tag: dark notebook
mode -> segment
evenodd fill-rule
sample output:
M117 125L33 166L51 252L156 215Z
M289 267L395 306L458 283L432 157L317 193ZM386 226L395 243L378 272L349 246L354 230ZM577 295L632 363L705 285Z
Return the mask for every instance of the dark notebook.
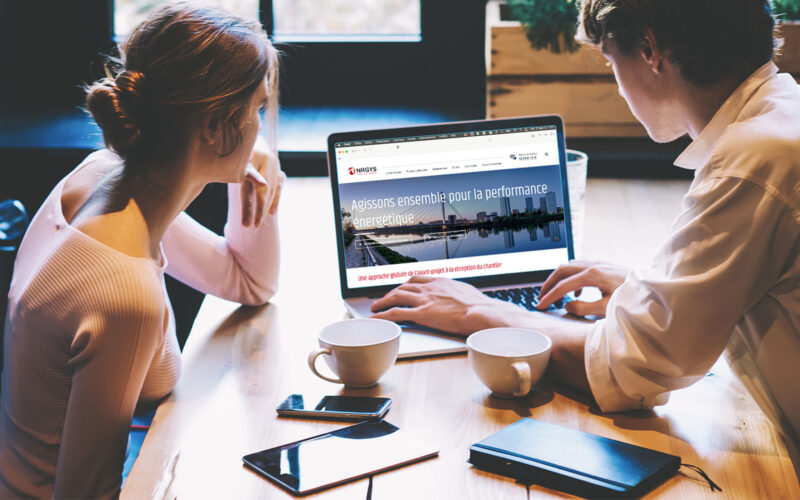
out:
M676 473L680 465L680 457L551 424L530 418L524 418L470 447L469 462L478 468L584 497L633 497L640 496Z

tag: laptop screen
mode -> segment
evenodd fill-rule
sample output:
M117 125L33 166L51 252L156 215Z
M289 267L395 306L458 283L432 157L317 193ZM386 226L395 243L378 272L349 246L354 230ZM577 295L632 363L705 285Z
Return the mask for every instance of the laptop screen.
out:
M551 117L550 123L542 123L542 119L485 121L459 124L450 129L445 125L397 130L396 135L384 130L375 136L347 137L346 133L331 136L329 156L333 179L341 266L343 260L343 290L396 285L415 275L441 276L460 279L516 275L553 269L571 258L568 203L563 163L563 136L558 118Z

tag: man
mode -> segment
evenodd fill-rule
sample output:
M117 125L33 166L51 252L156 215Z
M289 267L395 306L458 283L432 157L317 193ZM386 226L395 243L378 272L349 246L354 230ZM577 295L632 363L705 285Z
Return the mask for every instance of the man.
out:
M668 142L688 133L694 142L676 159L676 165L695 170L695 178L683 200L683 209L650 270L632 271L608 264L573 262L559 267L542 285L542 309L567 292L594 285L604 293L600 302L570 302L566 309L573 314L606 316L595 323L568 321L488 298L467 284L444 279L415 278L393 290L374 304L375 317L398 321L410 321L462 334L495 326L530 327L549 335L553 341L550 374L592 394L601 410L608 412L651 407L666 403L670 391L688 386L703 377L726 348L732 366L765 412L782 431L799 472L800 394L795 386L800 378L800 183L800 90L791 75L779 74L772 60L775 44L769 0L583 0L580 33L583 40L599 46L613 68L621 94L655 141Z

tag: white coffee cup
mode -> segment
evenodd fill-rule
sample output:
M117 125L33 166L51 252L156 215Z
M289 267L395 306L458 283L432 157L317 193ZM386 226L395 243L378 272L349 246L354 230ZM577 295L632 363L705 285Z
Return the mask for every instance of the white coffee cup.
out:
M308 364L313 373L324 380L336 383L341 383L354 388L364 388L374 386L383 375L393 366L398 354L401 329L397 324L386 320L367 318L361 318L341 321L326 326L320 333L318 337L320 348L311 352L308 357ZM316 367L316 360L321 354L330 368L339 378L331 378L320 373Z
M476 332L467 338L468 355L472 368L482 383L490 389L493 395L501 398L520 397L527 395L542 376L549 361L552 343L549 337L536 331L520 328L493 328Z

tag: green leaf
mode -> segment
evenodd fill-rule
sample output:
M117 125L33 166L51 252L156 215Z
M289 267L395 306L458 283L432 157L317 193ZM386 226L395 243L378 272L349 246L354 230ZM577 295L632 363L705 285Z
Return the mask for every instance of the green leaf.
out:
M780 21L800 21L800 0L772 0L773 7L772 11Z
M556 53L564 51L573 52L577 50L580 45L575 39L578 21L579 7L577 0L508 0L511 15L525 26L528 38L533 46L538 49L548 49Z

